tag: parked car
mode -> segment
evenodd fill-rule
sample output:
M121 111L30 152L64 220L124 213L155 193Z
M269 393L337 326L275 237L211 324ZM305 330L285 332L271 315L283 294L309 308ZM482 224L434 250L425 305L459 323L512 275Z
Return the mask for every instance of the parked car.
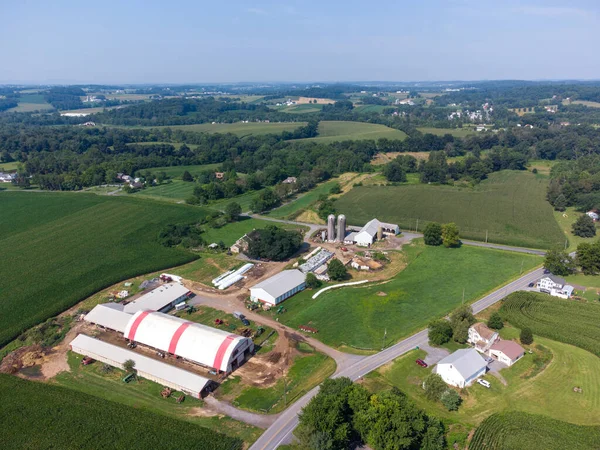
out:
M426 363L421 359L418 359L414 362L420 366L425 368L428 367L428 364Z
M528 284L528 288L529 287L531 288L535 286L535 283L532 282Z
M543 273L546 274L550 274L550 270L546 269L544 269Z
M93 363L95 360L88 356L86 356L82 359L81 364L85 366Z
M493 362L495 360L491 357L487 356L486 358L485 356L485 359L488 364Z
M490 389L491 385L488 381L482 379L478 379L477 382L478 383L483 386Z
M242 318L241 321L242 322L244 326L249 326L250 324L250 323L246 318Z
M233 313L233 316L236 318L241 320L245 318L245 315L240 312L237 312L237 311Z

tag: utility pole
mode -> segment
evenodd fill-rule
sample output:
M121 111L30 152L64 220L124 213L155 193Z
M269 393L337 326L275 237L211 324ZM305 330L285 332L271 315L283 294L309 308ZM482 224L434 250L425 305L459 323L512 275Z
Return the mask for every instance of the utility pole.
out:
M568 245L568 239L566 239L565 242L565 251L567 249Z
M286 378L285 376L283 377L284 383L284 406L287 406L287 398L286 393L287 395L287 389Z
M382 348L381 350L383 351L385 347L385 343L387 332L387 328L385 328L382 344Z
M524 260L522 260L521 268L520 271L520 275L522 274L523 270L523 268Z
M464 304L465 296L465 288L463 287L462 303L463 304Z
M415 232L418 232L418 227L419 219L416 220L416 225Z
M486 230L486 235L485 242L488 243L488 230Z

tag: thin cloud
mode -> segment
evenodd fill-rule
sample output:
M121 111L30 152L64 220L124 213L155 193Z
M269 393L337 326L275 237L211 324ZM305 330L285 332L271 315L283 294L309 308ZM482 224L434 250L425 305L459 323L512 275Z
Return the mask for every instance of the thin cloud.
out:
M519 12L525 14L549 17L570 16L577 16L584 17L588 16L592 13L581 8L561 7L530 6L524 6L515 9L515 12Z
M246 11L249 13L259 15L268 15L268 13L266 10L259 8L249 7L251 8L246 8Z

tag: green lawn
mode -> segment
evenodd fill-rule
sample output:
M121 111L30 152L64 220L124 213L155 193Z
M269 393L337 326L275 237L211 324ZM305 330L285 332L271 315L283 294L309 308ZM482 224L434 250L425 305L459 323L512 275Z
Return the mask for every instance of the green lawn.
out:
M297 198L286 204L267 213L268 217L279 218L287 218L295 215L301 210L305 209L318 200L319 196L323 194L329 194L330 189L339 181L333 180L320 184L320 185L305 193L301 194Z
M533 346L534 354L526 353L524 357L510 368L503 369L501 373L507 382L507 387L489 373L484 377L492 384L489 390L478 383L460 391L463 398L463 403L457 412L448 412L441 403L427 400L421 386L422 382L431 371L431 367L424 369L414 363L415 359L426 355L423 351L413 351L396 360L392 363L367 376L367 385L377 390L395 386L407 394L423 409L436 416L451 422L458 422L470 426L477 425L494 413L506 411L520 411L532 414L540 414L555 419L583 425L600 425L600 358L580 348L536 336ZM552 360L547 366L536 368L535 360L536 355L551 352ZM583 388L583 394L573 392L575 386Z
M442 136L446 134L450 134L455 137L462 138L477 132L472 128L445 128L423 127L416 128L422 133L427 134L427 133Z
M206 213L201 208L139 200L134 198L112 197L78 193L7 192L0 192L3 213L0 217L0 271L3 275L0 308L0 346L31 326L57 314L96 292L117 282L137 275L183 264L196 258L193 254L182 250L163 247L156 241L157 234L166 224L200 220Z
M348 346L363 349L381 350L384 333L387 333L386 346L425 327L430 320L444 316L461 303L464 289L466 302L471 302L505 282L519 275L522 263L524 272L543 262L540 257L467 246L456 249L424 246L420 240L416 243L405 247L409 264L403 271L386 283L375 283L364 286L342 288L324 293L314 300L310 297L315 293L308 289L285 301L287 312L277 317L284 323L295 328L302 324L312 326L320 331L315 337L333 347Z
M15 161L13 162L8 162L0 163L0 171L13 171L17 170L19 164L23 164L22 163Z
M195 132L218 133L231 133L241 137L253 135L275 134L279 134L284 131L293 131L302 126L306 125L306 122L288 122L278 123L274 122L270 123L258 122L243 123L242 122L233 123L213 124L209 123L188 125L162 126L152 127L133 127L136 128L157 128L161 129L168 128Z
M268 227L268 225L275 225L279 227L287 229L306 230L306 228L302 226L278 223L259 219L249 218L242 218L242 220L230 223L220 228L214 229L215 228L208 229L202 235L206 242L210 243L215 242L217 243L222 240L226 246L232 246L239 238L255 229Z
M2 406L0 413L0 441L4 450L15 449L145 449L154 448L169 449L198 448L198 442L211 442L210 449L234 450L242 448L242 439L252 443L260 433L255 429L236 423L243 438L224 436L230 427L228 419L218 419L190 418L187 422L160 414L154 414L131 399L128 405L124 404L136 388L130 384L126 385L119 380L108 385L86 386L83 380L77 380L81 392L39 382L26 381L9 375L0 375L0 399ZM112 397L114 401L105 400L88 394L89 390ZM186 405L169 405L174 409L190 408ZM209 425L213 428L218 429L218 433L196 424ZM156 398L155 402L162 401L157 390L152 396ZM128 391L118 396L113 388Z
M361 113L376 113L381 114L386 108L390 108L393 106L389 105L359 105L354 108L354 112Z
M245 441L254 441L259 435L261 431L256 428L226 417L203 417L194 413L196 409L202 407L202 402L188 395L182 404L177 404L175 400L178 395L174 394L166 400L159 395L164 386L143 378L130 383L122 383L125 372L115 368L109 373L102 373L102 364L97 362L88 366L81 366L82 356L69 351L68 356L70 372L62 372L57 375L53 382L58 385L76 391L91 395L143 411L188 422L215 430L227 435L241 438Z
M275 107L278 111L287 113L292 114L302 114L320 112L324 106L321 104L299 104L301 105L296 105L281 107Z
M211 285L211 281L219 275L235 267L241 266L244 262L239 260L234 256L230 256L225 253L217 253L206 252L199 254L200 258L187 264L169 270L169 273L181 276L188 280L199 282L204 284Z
M312 141L328 143L329 142L349 140L375 140L380 138L395 139L402 140L406 138L406 134L402 131L390 128L384 125L363 122L343 121L320 121L318 131L318 136L314 138L300 139L303 141Z
M380 220L399 224L402 229L415 230L416 222L419 218L419 230L423 230L428 220L442 223L455 222L460 229L461 237L484 241L487 233L489 242L537 248L550 248L556 245L564 246L565 238L554 217L552 206L545 200L547 180L524 171L502 171L490 174L489 178L473 188L467 187L440 186L423 184L398 186L370 186L356 187L336 201L336 209L347 216L348 224L362 225L376 216Z
M256 191L249 191L245 193L239 195L233 198L226 198L210 202L207 206L209 208L219 210L224 210L226 206L230 203L234 202L238 203L241 207L243 212L247 212L250 211L250 206L254 198L258 196L263 190L258 190Z
M553 211L554 216L560 228L565 235L568 242L567 251L574 251L579 244L584 242L591 243L595 241L598 237L590 238L584 238L577 236L572 233L572 225L582 213L577 211L572 207L568 207L565 212ZM565 240L563 242L562 248L565 244ZM597 224L595 228L598 228Z
M193 182L186 182L176 179L169 183L148 187L132 194L135 197L147 197L176 202L183 202L188 198L192 197L194 188L197 184ZM157 169L151 169L155 171Z

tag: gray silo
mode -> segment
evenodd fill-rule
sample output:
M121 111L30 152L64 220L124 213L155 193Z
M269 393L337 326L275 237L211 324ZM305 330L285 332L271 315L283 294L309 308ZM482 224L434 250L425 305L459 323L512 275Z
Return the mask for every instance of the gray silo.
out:
M377 233L377 240L382 240L383 236L383 232L382 227L383 226L379 225Z
M335 215L331 214L328 216L327 225L327 238L330 242L335 240Z
M337 239L338 241L343 242L346 234L346 219L345 215L341 214L338 216L337 229Z

